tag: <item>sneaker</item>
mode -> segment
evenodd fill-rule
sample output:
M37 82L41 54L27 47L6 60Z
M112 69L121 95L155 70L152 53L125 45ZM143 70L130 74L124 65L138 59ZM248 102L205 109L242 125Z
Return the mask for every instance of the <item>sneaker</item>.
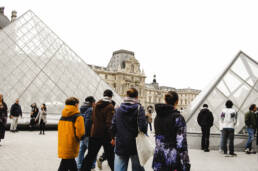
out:
M224 154L224 157L230 157L230 155L228 154Z
M232 157L234 157L238 155L235 153L232 153L228 154Z
M97 161L97 165L100 170L102 170L102 160L101 162L99 158Z
M250 150L251 149L247 148L243 151L246 152L250 152Z
M209 149L205 149L204 152L210 152L210 150Z

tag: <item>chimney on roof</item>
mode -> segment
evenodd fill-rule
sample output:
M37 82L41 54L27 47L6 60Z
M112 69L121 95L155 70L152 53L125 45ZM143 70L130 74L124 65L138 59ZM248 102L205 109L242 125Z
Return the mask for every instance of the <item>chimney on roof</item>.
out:
M0 14L4 15L4 7L0 7Z
M13 10L11 14L11 22L13 22L17 17L17 11Z

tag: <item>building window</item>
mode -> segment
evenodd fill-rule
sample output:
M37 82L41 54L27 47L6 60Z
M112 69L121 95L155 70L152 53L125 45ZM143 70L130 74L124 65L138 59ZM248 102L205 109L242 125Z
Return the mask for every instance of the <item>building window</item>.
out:
M131 73L135 72L134 71L134 65L132 63L131 68Z

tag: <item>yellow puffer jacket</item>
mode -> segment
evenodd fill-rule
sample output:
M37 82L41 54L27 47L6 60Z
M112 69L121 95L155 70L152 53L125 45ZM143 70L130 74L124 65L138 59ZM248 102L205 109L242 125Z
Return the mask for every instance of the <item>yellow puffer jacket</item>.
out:
M85 133L84 122L84 120L83 116L78 116L73 124L72 117L73 116L79 113L79 111L77 107L72 105L66 105L63 110L62 113L62 117L59 122L58 125L58 157L64 159L72 159L78 156L79 148L79 141Z

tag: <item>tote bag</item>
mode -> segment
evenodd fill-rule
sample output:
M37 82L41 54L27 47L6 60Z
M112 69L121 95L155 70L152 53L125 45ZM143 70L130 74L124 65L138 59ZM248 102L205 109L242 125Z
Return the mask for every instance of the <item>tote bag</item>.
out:
M149 138L142 132L141 131L140 132L138 119L139 115L140 106L139 104L137 118L138 132L138 136L136 138L136 143L138 155L139 161L142 167L143 166L144 166L149 159L149 158L153 156L154 152L154 147L151 142Z

